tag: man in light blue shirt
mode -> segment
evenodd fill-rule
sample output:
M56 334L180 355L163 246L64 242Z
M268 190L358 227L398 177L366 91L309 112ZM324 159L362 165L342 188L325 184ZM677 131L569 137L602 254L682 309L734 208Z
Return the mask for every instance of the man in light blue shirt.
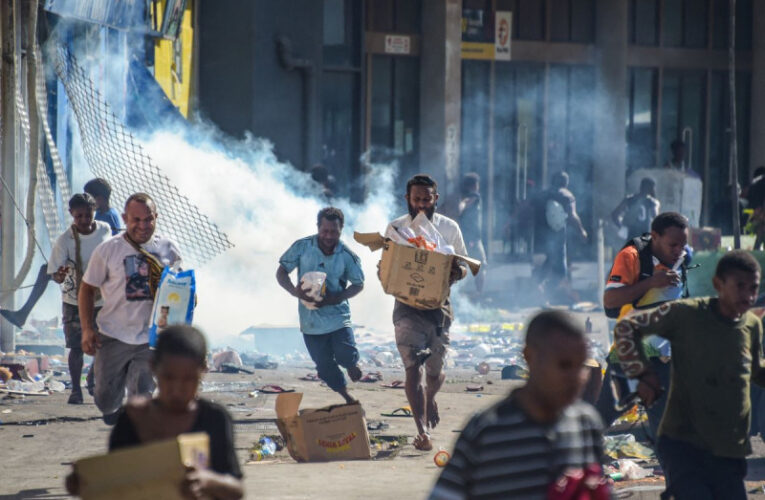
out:
M360 293L363 288L364 277L359 258L339 240L344 224L344 216L341 210L328 206L319 212L317 218L318 233L298 240L282 255L276 277L280 285L292 295L300 300L298 308L301 328L307 349L312 359L316 364L319 377L333 390L343 396L348 404L356 402L347 391L345 378L339 367L345 367L352 381L360 380L362 373L358 366L359 356L351 326L349 299ZM316 299L300 286L300 280L307 272L321 272L326 274L326 291L322 298ZM296 267L298 271L298 286L294 285L289 275Z

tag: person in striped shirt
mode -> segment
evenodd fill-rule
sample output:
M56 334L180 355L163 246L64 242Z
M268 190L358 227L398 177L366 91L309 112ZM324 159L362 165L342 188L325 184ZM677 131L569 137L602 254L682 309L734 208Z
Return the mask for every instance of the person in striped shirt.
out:
M483 412L472 417L458 439L451 458L436 483L430 495L431 500L546 498L564 474L570 474L572 469L596 471L598 488L608 488L602 478L602 423L594 408L578 399L586 381L587 344L584 332L569 314L562 311L543 311L535 316L528 325L524 355L528 365L529 375L526 385L511 392L507 398Z

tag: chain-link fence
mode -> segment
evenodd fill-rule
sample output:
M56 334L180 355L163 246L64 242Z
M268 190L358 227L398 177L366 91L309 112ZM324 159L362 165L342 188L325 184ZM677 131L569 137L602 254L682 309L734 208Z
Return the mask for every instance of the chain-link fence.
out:
M157 232L175 241L180 247L186 266L198 266L233 246L225 234L179 191L151 160L140 144L112 111L103 97L70 51L62 48L57 53L56 72L62 82L79 126L82 148L91 170L96 176L106 178L112 186L114 196L121 200L136 192L147 192L156 202L162 215L158 220Z

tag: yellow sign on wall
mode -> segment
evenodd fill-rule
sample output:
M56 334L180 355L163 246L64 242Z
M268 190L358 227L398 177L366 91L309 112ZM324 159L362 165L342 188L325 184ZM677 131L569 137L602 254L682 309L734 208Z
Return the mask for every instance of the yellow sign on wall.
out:
M495 43L469 42L461 42L461 57L464 59L494 60L495 50Z
M180 33L177 39L173 40L163 39L155 39L155 56L154 77L165 92L170 101L176 106L184 117L188 117L192 83L193 45L194 34L192 25L194 1L189 1L186 6L181 23ZM158 18L155 25L162 26L162 16L168 0L159 0L159 7L156 11Z

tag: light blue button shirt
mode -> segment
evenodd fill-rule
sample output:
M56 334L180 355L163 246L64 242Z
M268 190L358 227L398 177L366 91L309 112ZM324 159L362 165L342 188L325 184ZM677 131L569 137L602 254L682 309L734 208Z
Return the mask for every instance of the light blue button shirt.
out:
M317 271L326 273L326 291L330 294L337 294L346 288L348 283L355 285L363 285L364 277L358 256L339 241L331 255L325 255L318 246L317 235L313 235L296 241L284 254L279 261L280 265L288 272L298 268L298 281L305 273ZM307 308L299 301L299 314L301 331L305 334L314 335L330 333L345 327L351 327L350 310L349 304L347 300L335 305L327 306L312 310Z

